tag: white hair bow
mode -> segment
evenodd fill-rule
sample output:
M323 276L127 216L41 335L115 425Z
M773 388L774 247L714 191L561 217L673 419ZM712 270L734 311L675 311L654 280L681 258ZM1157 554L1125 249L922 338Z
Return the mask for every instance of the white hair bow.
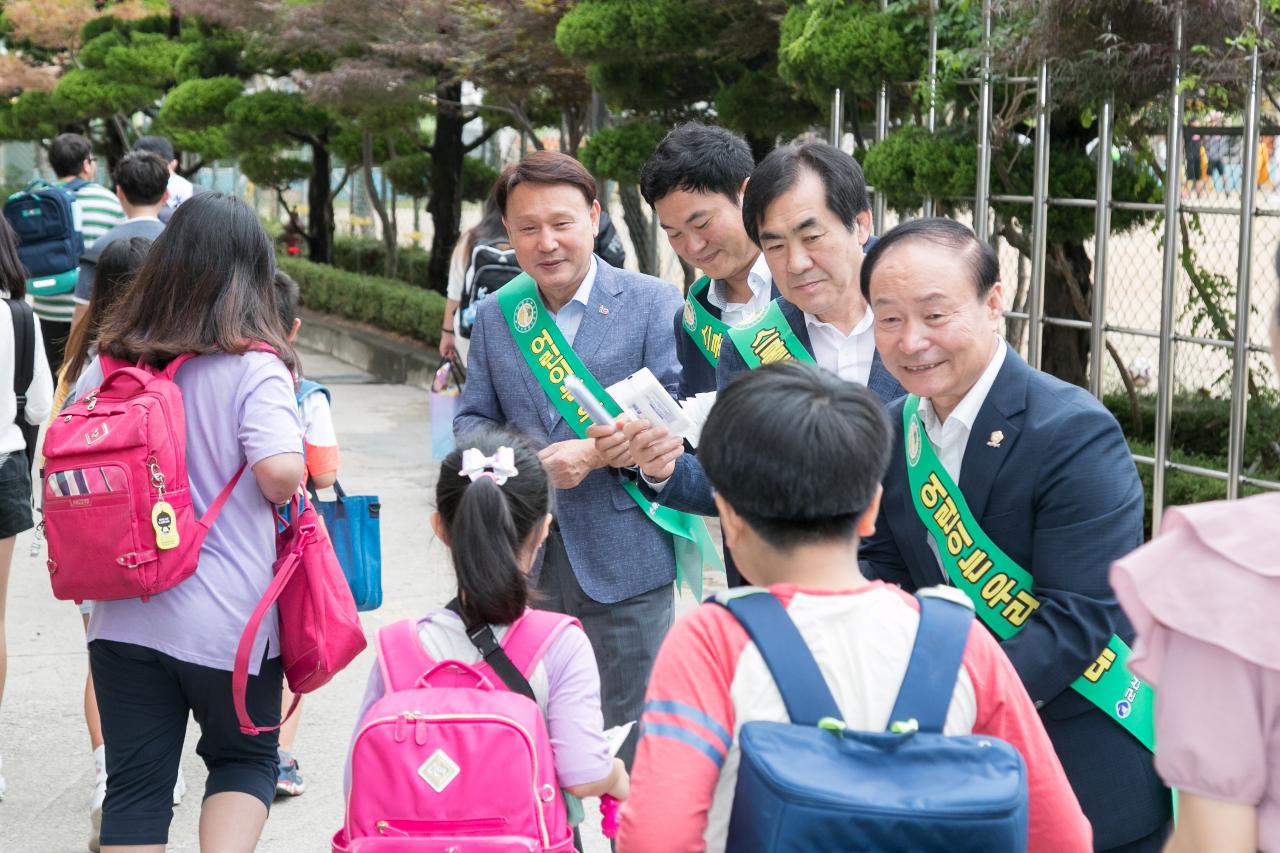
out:
M514 452L511 447L504 446L498 448L494 455L488 457L476 448L469 448L463 452L459 474L468 478L473 482L482 477L488 477L501 486L510 478L517 476L519 472L515 465Z

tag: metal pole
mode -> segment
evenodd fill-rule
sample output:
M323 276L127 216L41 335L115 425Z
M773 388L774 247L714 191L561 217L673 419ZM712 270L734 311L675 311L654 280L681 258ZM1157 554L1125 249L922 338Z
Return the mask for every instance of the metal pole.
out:
M881 79L877 98L876 111L875 142L878 143L884 140L888 134L889 110L889 89L887 80ZM873 227L876 234L881 234L885 231L886 204L884 192L877 188L873 204ZM888 0L881 0L881 10L884 11L887 7Z
M1050 80L1047 60L1041 60L1039 69L1037 88L1036 129L1032 213L1032 240L1031 273L1027 303L1028 319L1028 362L1038 370L1041 363L1041 326L1046 267L1048 199L1048 176L1050 149L1049 119L1050 115Z
M1172 364L1172 341L1177 270L1179 257L1178 242L1179 235L1178 224L1180 193L1179 168L1182 160L1181 131L1183 112L1182 84L1183 9L1179 2L1174 16L1174 63L1168 128L1164 196L1164 243L1162 275L1161 313L1157 373L1157 399L1154 452L1152 533L1158 534L1163 513L1173 389Z
M982 58L979 115L977 174L973 215L974 231L979 241L988 242L990 227L989 198L991 157L991 124L992 102L991 57L992 19L991 0L983 0L983 54Z
M1094 278L1091 296L1090 363L1089 386L1091 394L1102 399L1102 369L1105 344L1104 336L1109 237L1110 225L1113 163L1111 153L1113 132L1114 96L1109 93L1102 105L1098 127L1098 142L1095 151L1098 157L1096 187L1094 267Z
M833 91L831 107L829 141L832 146L841 147L843 126L843 105L843 97L841 88L835 88Z
M927 89L929 101L927 116L927 129L931 136L935 133L937 116L936 99L937 69L937 27L936 23L937 9L937 0L930 0L929 38L928 55L928 72ZM934 215L934 201L931 195L926 195L923 200L923 216L930 217Z
M1245 116L1236 310L1232 373L1232 389L1228 455L1228 499L1239 498L1247 409L1248 333L1254 213L1258 166L1257 162L1259 126L1259 53L1256 38L1251 51L1248 89ZM1261 34L1261 0L1256 0L1253 25L1256 36Z

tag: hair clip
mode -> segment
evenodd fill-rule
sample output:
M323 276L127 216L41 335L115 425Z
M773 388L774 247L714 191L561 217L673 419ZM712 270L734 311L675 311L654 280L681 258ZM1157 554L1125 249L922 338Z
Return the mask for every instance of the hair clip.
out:
M511 447L504 446L498 448L494 455L488 457L476 448L466 449L462 455L459 475L470 479L472 483L483 477L491 478L501 487L509 478L517 476L519 472L515 465L514 452Z

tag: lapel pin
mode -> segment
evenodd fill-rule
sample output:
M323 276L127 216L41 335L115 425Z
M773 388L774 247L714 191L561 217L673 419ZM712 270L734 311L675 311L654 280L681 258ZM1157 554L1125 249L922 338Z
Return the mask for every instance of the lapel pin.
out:
M996 448L1000 447L1005 437L1003 432L999 430L995 430L990 435L987 444L989 447Z
M610 310L605 306L601 305L599 308L599 314L608 316Z

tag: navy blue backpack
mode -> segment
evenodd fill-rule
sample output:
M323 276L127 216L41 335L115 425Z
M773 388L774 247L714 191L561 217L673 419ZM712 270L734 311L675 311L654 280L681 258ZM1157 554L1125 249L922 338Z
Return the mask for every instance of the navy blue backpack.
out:
M320 500L313 485L308 482L312 505L322 518L358 610L363 611L378 609L382 602L380 530L380 499L376 496L349 496L338 481L333 484L336 500L328 501ZM331 401L331 394L326 387L313 381L304 379L300 383L296 396L299 407L308 395L321 392Z
M75 215L76 191L87 184L85 180L77 178L60 187L38 180L10 196L4 204L3 215L18 236L18 255L29 274L28 291L35 295L52 295L74 291L77 271L85 246Z
M1014 747L989 735L943 736L942 731L972 621L972 607L945 597L942 591L920 593L920 627L886 733L848 730L813 656L780 601L768 591L746 587L716 598L742 624L759 650L784 700L791 722L750 721L738 733L741 757L726 849L739 853L762 851L949 851L1022 851L1027 844L1027 787L1024 760Z

